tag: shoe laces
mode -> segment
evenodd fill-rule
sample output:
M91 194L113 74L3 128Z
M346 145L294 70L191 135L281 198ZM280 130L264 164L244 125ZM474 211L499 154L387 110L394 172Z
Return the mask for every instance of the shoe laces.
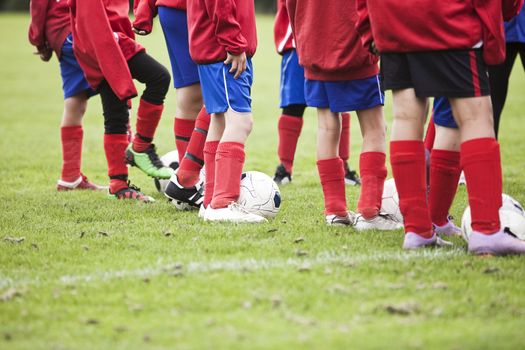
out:
M156 151L156 148L154 144L151 144L149 148L145 150L145 152L148 156L154 166L159 169L164 167L164 165L160 159Z
M244 214L250 214L248 210L243 206L240 204L236 202L232 202L227 206L231 209L240 212Z

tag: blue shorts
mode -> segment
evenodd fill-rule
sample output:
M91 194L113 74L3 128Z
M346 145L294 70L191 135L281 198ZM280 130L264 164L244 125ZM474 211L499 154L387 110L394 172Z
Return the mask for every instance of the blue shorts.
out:
M77 95L83 92L87 93L88 97L95 95L96 93L90 86L86 79L84 74L73 52L73 41L72 36L70 33L64 42L61 52L60 63L60 68L63 86L64 99Z
M306 102L304 92L304 69L299 65L297 51L294 49L286 51L283 55L281 66L280 97L280 109L295 104L306 105Z
M305 83L304 88L307 105L311 107L322 108L328 108L335 113L369 109L380 105L384 105L384 94L381 90L378 76L374 76L368 78L356 80L329 82L305 79Z
M189 48L187 20L187 12L182 10L159 6L158 11L159 18L164 34L170 60L172 69L173 80L175 88L181 88L199 83L199 75L197 65L190 57Z
M435 125L451 128L458 128L453 116L452 110L449 102L446 97L437 97L434 99L433 110L433 120Z
M232 65L226 65L222 62L202 65L198 65L198 69L201 82L201 87L206 110L209 114L216 113L225 113L230 107L234 112L244 113L251 112L251 88L253 81L253 68L251 59L247 59L247 68L238 79L234 79L234 74L228 72Z

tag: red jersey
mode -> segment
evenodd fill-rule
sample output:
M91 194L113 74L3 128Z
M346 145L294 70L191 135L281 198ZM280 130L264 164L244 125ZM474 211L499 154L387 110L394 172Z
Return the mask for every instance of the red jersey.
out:
M287 7L297 46L299 62L305 69L305 77L312 80L329 81L337 81L363 79L376 75L380 72L377 63L378 59L363 47L358 34L354 26L358 19L355 0L287 0Z
M286 0L278 0L277 9L277 13L275 18L274 27L274 39L277 52L281 54L291 49L295 49L295 42L292 33L292 26L291 28L288 12L286 8Z
M186 0L134 0L134 11L135 19L133 23L133 27L139 29L144 30L148 33L152 31L153 25L153 20L157 13L157 7L162 6L176 9L186 11L187 6L186 4Z
M470 1L458 0L440 1L428 0L401 1L397 0L358 0L359 22L357 28L362 35L364 44L368 47L373 39L379 52L412 52L446 50L463 49L469 49L483 46L484 61L488 64L497 64L503 62L505 55L505 46L503 20L516 15L524 0L474 0Z
M193 0L188 3L188 18L190 53L193 60L199 64L205 64L219 62L225 60L228 52L234 55L239 55L244 52L248 57L252 57L255 53L257 45L257 39L254 6L254 0Z
M69 7L66 0L30 0L30 7L31 21L28 34L30 43L38 48L43 46L47 43L50 48L54 50L58 57L60 57L62 47L67 36L71 33L69 13Z
M145 49L134 41L134 35L128 15L129 7L129 0L69 0L71 9L71 19L74 42L74 51L78 61L85 74L88 81L93 88L97 88L102 80L107 80L113 91L122 101L138 95L126 61Z

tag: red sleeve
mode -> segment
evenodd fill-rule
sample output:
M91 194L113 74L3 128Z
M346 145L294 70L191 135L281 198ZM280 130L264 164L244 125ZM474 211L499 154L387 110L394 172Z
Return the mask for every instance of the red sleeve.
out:
M503 17L505 21L509 21L510 20L518 14L522 8L524 1L525 0L504 0L503 3Z
M360 35L362 43L366 50L370 50L370 46L373 41L372 31L371 28L370 19L367 6L367 0L356 0L356 8L358 16L358 19L356 23L356 30Z
M209 18L210 18L215 26L215 34L219 43L225 50L225 51L234 55L239 55L246 51L248 46L246 38L242 35L240 25L236 19L236 12L237 10L235 0L204 0ZM248 0L239 0L242 1L250 1Z
M29 40L31 44L37 47L42 47L46 43L45 32L46 21L48 4L49 4L49 0L30 0L30 7L31 21L28 34Z
M133 27L142 30L146 31L148 33L152 32L153 24L153 20L157 13L156 0L134 0L134 11L135 19L133 23Z
M475 11L481 21L483 30L483 57L486 64L493 65L499 64L503 62L505 58L505 37L503 19L503 3L508 0L474 0L473 2Z
M101 0L90 0L88 1L77 1L76 5L77 17L76 27L78 31L82 33L85 40L89 41L93 50L92 54L95 58L101 71L103 76L107 80L113 91L122 101L133 97L137 95L137 91L135 87L125 58L119 46L111 27Z
M286 0L286 9L287 9L291 27L292 27L292 31L294 34L295 36L295 17L297 0Z

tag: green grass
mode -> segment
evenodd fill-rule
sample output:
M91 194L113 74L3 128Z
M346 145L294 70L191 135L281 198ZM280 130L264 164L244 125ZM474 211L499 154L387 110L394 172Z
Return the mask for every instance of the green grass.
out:
M463 241L455 240L457 249L408 253L401 250L403 233L356 233L350 229L326 227L323 223L322 196L315 169L315 113L311 109L306 112L304 129L299 144L293 184L283 188L283 208L275 221L259 226L214 225L201 222L194 213L178 212L155 192L153 181L131 168L130 179L159 200L151 206L108 200L103 193L57 193L54 189L60 166L59 127L62 105L59 71L56 59L45 65L34 56L26 38L28 16L2 15L0 19L0 177L0 297L13 290L19 294L0 303L0 349L276 349L421 348L470 349L523 348L525 341L524 259L515 257L483 259L467 255ZM253 90L255 126L248 143L246 169L272 173L276 164L279 58L274 52L271 17L258 17L259 47L255 60L255 84ZM523 183L525 118L523 99L525 77L519 63L513 74L501 131L501 140L506 192L525 204L525 187ZM92 99L85 119L84 170L91 179L104 184L106 169L102 146L103 125L99 98ZM170 91L157 142L161 154L173 149L172 120L176 92ZM158 26L151 36L142 41L150 53L169 66L161 32ZM353 118L351 163L355 169L361 140L357 124ZM451 214L459 218L466 205L465 189L460 189ZM349 207L354 209L359 189L348 188ZM5 242L4 237L25 237L22 243ZM390 95L384 114L391 119Z

